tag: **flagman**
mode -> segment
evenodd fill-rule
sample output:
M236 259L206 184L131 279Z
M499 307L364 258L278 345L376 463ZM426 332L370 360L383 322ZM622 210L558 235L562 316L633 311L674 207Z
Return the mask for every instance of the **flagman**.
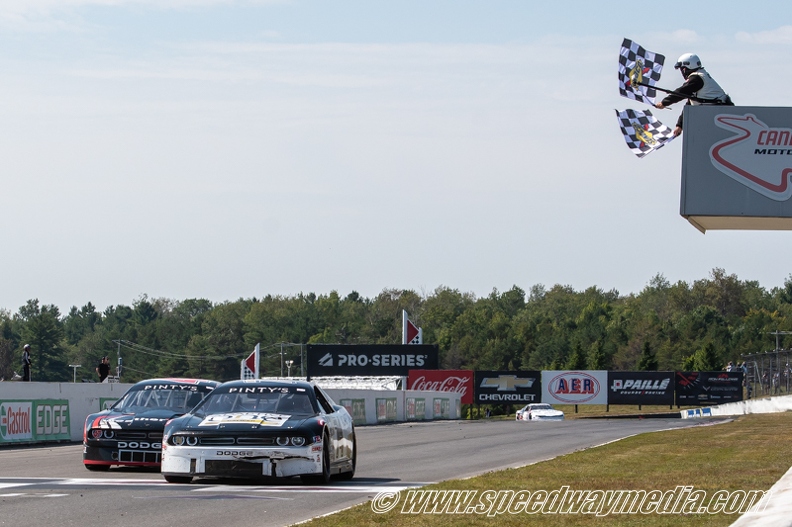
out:
M734 105L729 96L702 66L698 55L687 53L680 56L674 67L680 71L685 81L683 85L676 89L674 93L668 95L662 101L655 104L656 108L663 109L685 98L689 99L687 105ZM673 132L674 136L678 136L682 133L683 117L681 113Z

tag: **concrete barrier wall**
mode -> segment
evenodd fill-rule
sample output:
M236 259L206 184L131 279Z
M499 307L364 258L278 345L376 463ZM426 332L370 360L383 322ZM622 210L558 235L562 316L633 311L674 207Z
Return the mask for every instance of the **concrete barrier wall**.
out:
M74 383L0 382L0 445L16 444L63 440L82 441L83 428L86 417L105 408L124 394L133 385L124 383ZM425 391L327 389L327 393L338 404L344 405L352 414L356 424L375 424L391 422L439 419L457 419L461 417L461 394ZM15 430L9 425L14 415L20 415L32 423L22 430ZM37 422L40 431L47 429L48 434L36 434ZM56 433L52 433L52 422L56 423ZM68 419L60 417L68 410ZM63 429L68 421L68 430Z
M439 419L461 419L461 394L435 391L393 390L324 389L337 404L345 406L353 418L356 425L369 424L377 424L389 422L428 420Z
M22 382L0 382L0 418L10 410L13 402L58 401L64 400L68 402L68 418L69 428L68 435L72 441L82 441L83 427L86 418L89 414L100 411L104 403L114 401L121 397L132 385L124 383L54 383ZM36 442L34 429L30 439L25 439L25 433L18 438L4 439L3 435L12 436L8 432L8 425L4 426L0 421L0 445L30 442ZM42 412L41 419L45 417Z
M730 403L723 404L718 406L706 407L681 411L682 418L693 418L717 416L729 416L762 413L779 413L792 411L792 395L760 399L753 399Z

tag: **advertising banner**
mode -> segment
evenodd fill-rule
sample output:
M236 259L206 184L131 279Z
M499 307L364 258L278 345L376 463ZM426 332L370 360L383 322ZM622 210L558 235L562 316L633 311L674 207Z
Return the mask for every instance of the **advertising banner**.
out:
M407 397L406 400L406 411L405 420L425 420L426 402L425 398Z
M660 372L650 371L632 372L610 371L608 375L608 404L615 405L674 405L675 372Z
M375 402L377 422L384 422L395 421L397 417L397 400L395 397L391 398L376 398Z
M361 425L366 424L365 399L363 398L348 399L340 399L339 404L344 406L352 418L355 425Z
M307 349L307 378L330 376L407 376L410 369L438 369L438 349L436 345L338 345L308 344Z
M539 371L475 371L475 386L474 403L479 404L512 404L523 405L533 402L539 402L541 395L541 375Z
M408 374L407 390L430 391L436 391L456 393L461 393L461 404L473 404L474 382L474 372L471 370L410 370Z
M446 398L434 398L433 401L433 418L436 419L440 418L445 419L451 419L451 407L450 400Z
M716 371L714 372L676 372L676 404L680 406L707 404L718 404L743 400L743 371L736 372Z
M69 404L67 400L46 400L14 401L0 401L0 443L11 443L70 440L69 419Z
M608 398L607 386L608 374L606 370L567 371L562 370L542 371L542 379L543 389L541 402L552 404L607 404Z
M681 205L680 213L702 232L711 229L792 229L792 185L789 177L792 172L792 107L775 107L684 106L685 133L683 137Z

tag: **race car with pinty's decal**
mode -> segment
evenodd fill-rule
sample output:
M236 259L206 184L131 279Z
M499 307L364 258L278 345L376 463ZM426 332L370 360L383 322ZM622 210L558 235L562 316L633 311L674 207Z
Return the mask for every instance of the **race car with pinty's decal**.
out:
M163 429L168 420L183 415L221 384L216 381L197 379L177 379L166 378L145 380L135 384L117 401L108 409L87 416L84 429L83 450L83 464L90 471L105 471L114 465L148 467L160 467Z
M347 480L353 478L356 467L357 445L352 418L344 407L336 404L317 384L301 381L241 380L227 382L218 387L201 403L188 413L167 423L164 430L161 472L167 481L173 483L189 483L195 478L232 478L255 479L300 477L305 483L326 484L331 478Z

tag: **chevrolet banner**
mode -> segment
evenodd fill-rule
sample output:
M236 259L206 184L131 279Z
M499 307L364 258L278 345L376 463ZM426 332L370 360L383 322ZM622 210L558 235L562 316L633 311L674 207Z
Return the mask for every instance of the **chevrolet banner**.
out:
M475 371L474 390L474 403L479 404L498 404L502 405L509 404L523 405L534 402L539 402L541 395L541 373L537 371Z

